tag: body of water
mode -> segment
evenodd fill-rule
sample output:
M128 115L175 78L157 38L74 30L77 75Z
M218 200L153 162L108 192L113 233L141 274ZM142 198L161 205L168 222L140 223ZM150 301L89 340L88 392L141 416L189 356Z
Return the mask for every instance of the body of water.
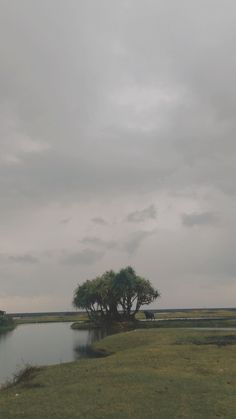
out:
M15 372L27 364L36 365L43 365L56 364L64 362L68 362L77 360L86 354L86 347L90 345L93 341L98 340L105 336L105 333L100 330L74 330L70 328L71 323L46 323L42 324L30 324L20 325L12 331L0 334L0 384L2 384L7 380L12 377Z

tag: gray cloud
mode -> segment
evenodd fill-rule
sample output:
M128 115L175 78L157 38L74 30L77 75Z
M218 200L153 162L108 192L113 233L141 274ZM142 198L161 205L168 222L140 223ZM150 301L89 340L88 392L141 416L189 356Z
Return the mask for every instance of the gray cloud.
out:
M94 217L93 219L92 217L92 222L99 225L107 225L107 223L103 218L99 217Z
M42 292L45 299L37 302L47 309L61 309L70 303L73 286L77 283L77 273L69 265L77 265L85 278L111 267L118 268L129 263L129 256L141 272L160 284L163 296L161 304L171 306L213 304L231 305L236 290L230 282L235 276L234 257L230 250L236 235L235 210L236 100L235 81L236 63L235 48L236 34L235 21L236 5L233 0L227 0L222 8L222 0L182 0L176 4L171 0L137 0L63 1L3 0L1 4L0 25L0 204L1 254L1 277L4 282L4 301L0 302L16 312L18 306L24 309ZM144 207L151 202L158 202L158 233L148 240L151 233L136 230L136 223L155 220L155 206ZM195 226L219 225L215 209L220 215L220 228L189 228ZM84 237L86 249L78 252L78 237ZM53 249L51 257L43 257L48 248ZM206 297L205 286L215 291ZM207 208L207 212L194 212L196 208ZM19 303L24 293L31 297ZM125 220L129 223L112 222L108 220ZM128 214L130 208L141 209ZM224 244L217 249L217 241ZM16 299L7 298L14 293ZM137 251L142 244L142 253ZM66 253L61 256L62 247Z
M144 240L156 233L156 230L152 230L154 231L137 231L131 234L129 238L127 240L122 247L125 250L130 254L134 254L139 248Z
M5 2L1 12L2 20L9 25L1 25L1 38L3 43L8 40L7 47L2 47L2 65L0 75L2 135L4 139L4 161L0 173L2 181L2 205L11 204L16 201L25 206L53 201L76 201L95 193L112 195L160 189L185 190L191 185L203 185L207 183L228 193L235 193L234 178L234 109L236 101L232 86L236 62L229 39L233 39L235 29L230 17L235 7L228 3L223 16L220 2L208 0L204 8L202 2L196 12L194 2L184 2L178 11L172 3L150 2L145 6L140 2L123 3L117 6L114 1L101 1L99 10L95 4L85 5L74 2L68 5L51 0L46 13L44 3L33 6L25 0L19 6L15 0L10 6ZM58 12L56 25L53 11L56 7ZM104 15L109 16L110 25L104 21ZM183 22L181 10L188 17ZM150 30L140 31L140 25ZM217 23L217 16L221 22L220 29ZM227 76L222 84L222 73ZM66 30L62 33L58 27L62 27ZM170 25L162 24L168 20ZM214 8L214 19L211 12Z
M63 224L68 224L70 222L71 218L69 217L70 218L65 218L60 220L60 223Z
M200 212L202 213L197 213L183 214L182 217L182 222L184 226L189 227L197 226L202 225L213 225L217 223L218 219L218 218L215 213L209 212Z
M29 254L26 254L22 255L10 255L7 257L8 261L15 263L30 264L35 264L39 263L39 259L34 256L33 256Z
M85 245L93 246L102 248L107 249L114 249L118 247L117 243L115 241L111 240L105 240L101 239L98 237L84 237L80 242Z
M88 265L93 264L98 261L103 257L104 253L100 251L96 251L92 249L87 248L79 252L68 253L62 258L62 262L67 265Z
M154 205L150 205L149 207L142 209L144 210L139 210L129 213L126 219L129 222L135 222L133 223L139 222L143 222L150 219L156 219L157 215L157 213L156 209Z

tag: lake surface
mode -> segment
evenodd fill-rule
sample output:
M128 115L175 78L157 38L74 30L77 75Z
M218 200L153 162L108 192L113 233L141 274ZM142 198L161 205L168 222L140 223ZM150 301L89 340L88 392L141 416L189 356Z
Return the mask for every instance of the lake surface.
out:
M77 360L81 357L85 356L87 347L93 342L102 338L107 334L99 330L72 330L70 327L71 323L46 323L44 324L31 324L19 325L15 330L0 334L0 384L4 383L7 379L11 378L14 373L26 364L39 365L43 365L56 364L64 362L68 362Z

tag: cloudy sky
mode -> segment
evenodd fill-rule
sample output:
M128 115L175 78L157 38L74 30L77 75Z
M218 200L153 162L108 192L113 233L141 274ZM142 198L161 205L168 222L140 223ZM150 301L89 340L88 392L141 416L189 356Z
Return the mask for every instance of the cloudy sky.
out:
M70 310L73 291L76 285L109 269L117 270L128 265L134 266L138 274L148 277L163 295L155 308L235 306L236 286L236 181L236 125L235 121L236 103L235 75L236 7L234 0L98 0L0 0L0 238L0 308L11 312L24 311Z

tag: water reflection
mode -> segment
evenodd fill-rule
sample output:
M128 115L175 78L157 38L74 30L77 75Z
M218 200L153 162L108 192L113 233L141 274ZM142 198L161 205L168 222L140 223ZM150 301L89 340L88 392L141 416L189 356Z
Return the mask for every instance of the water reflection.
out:
M9 330L5 331L1 331L0 334L0 344L2 340L3 342L9 335L13 333L13 330Z
M89 336L88 340L86 344L79 344L75 345L73 349L74 351L75 360L77 360L80 358L84 358L93 357L94 355L94 351L92 351L91 346L93 342L98 341L104 338L108 335L112 333L112 331L108 329L104 328L103 329L97 328L89 331Z
M7 379L11 378L15 372L26 364L39 365L44 365L55 364L63 362L71 362L87 355L89 346L95 341L104 337L108 334L108 330L93 329L95 330L72 330L69 323L48 323L46 324L27 324L18 326L15 330L6 332L0 334L0 384L4 383Z

